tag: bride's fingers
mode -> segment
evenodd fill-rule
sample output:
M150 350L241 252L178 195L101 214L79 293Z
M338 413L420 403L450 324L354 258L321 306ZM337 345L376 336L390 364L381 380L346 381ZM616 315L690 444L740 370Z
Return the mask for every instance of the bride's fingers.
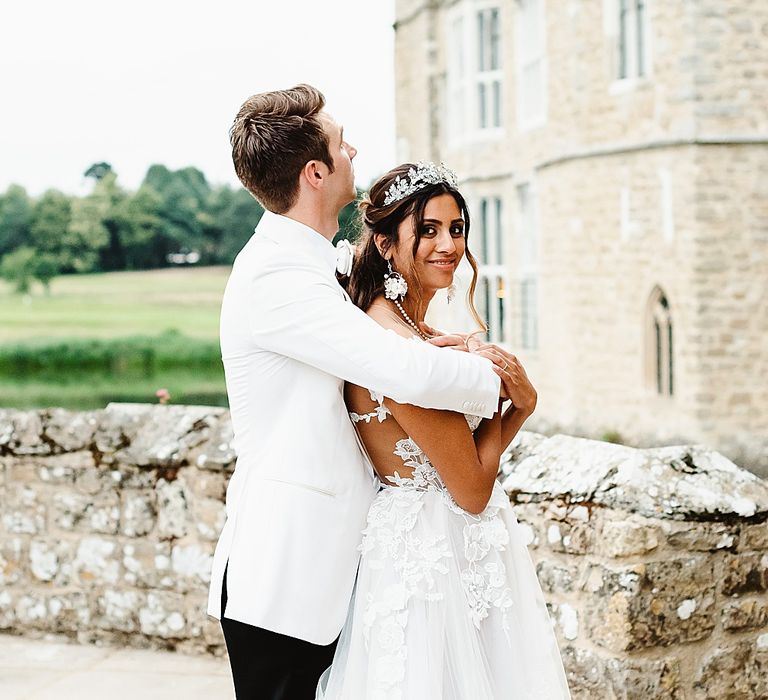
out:
M425 334L433 336L442 336L447 334L430 326L425 322L422 321L418 324L420 328Z
M503 368L505 364L508 364L500 355L489 350L483 350L477 351L472 354L480 355L492 361L495 367L501 369Z
M438 347L450 347L459 350L466 351L467 349L462 337L458 335L453 334L451 335L442 335L430 338L426 341Z

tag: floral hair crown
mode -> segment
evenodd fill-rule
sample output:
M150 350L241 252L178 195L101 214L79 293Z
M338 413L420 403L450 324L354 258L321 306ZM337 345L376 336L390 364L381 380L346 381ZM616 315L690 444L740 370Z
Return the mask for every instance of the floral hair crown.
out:
M415 167L411 167L405 177L397 176L385 193L384 206L387 206L408 196L428 185L444 182L454 188L458 188L458 179L456 173L442 163L438 164L430 162L419 161Z

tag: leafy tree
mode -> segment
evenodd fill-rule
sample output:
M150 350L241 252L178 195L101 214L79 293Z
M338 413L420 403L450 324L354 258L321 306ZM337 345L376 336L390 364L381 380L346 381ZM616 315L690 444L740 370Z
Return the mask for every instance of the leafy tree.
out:
M112 167L108 162L98 162L91 165L84 173L84 177L88 178L92 178L97 181L102 180L107 175L113 172Z
M49 253L56 259L60 269L64 271L73 271L78 270L67 249L66 241L68 229L72 216L72 200L64 194L56 190L47 190L35 204L33 208L33 216L30 228L30 243L38 252Z
M32 267L32 276L42 284L45 290L46 294L50 294L50 281L57 276L59 269L57 262L54 257L48 254L37 254Z
M39 254L33 247L23 246L4 256L0 261L0 277L13 284L16 292L21 293L29 293L32 279L38 279L44 286L48 294L50 281L58 272L58 267L55 258L49 254Z
M0 257L29 242L33 208L32 203L24 188L17 185L11 185L4 195L0 196Z
M123 199L115 208L114 218L120 229L125 263L124 269L145 269L157 266L154 244L154 239L159 234L162 222L159 214L161 201L159 195L150 187L143 185L139 190Z
M105 271L110 270L121 270L126 268L126 241L128 225L122 217L120 208L122 203L127 197L126 193L118 186L116 175L112 172L107 172L95 185L90 198L93 202L95 210L99 212L101 225L106 235L106 241L100 245L95 238L92 243L98 250L99 258L98 269Z
M233 189L228 186L220 186L211 191L202 220L206 244L204 262L212 264L231 264L237 254L251 236L263 213L263 208L248 191L242 188Z
M202 250L204 241L204 212L205 204L210 194L210 188L202 172L192 167L171 171L163 165L153 165L148 170L143 185L154 190L159 198L158 216L160 220L158 233L153 240L155 266L165 265L168 253L183 251Z

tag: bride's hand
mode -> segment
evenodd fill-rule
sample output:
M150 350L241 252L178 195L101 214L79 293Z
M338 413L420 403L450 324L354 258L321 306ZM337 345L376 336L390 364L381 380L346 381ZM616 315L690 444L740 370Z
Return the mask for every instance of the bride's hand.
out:
M468 352L473 352L481 346L481 342L474 336L483 331L476 331L472 333L445 333L430 326L423 322L419 324L422 332L431 337L427 342L439 347L449 347L456 350Z
M494 361L495 368L502 381L502 397L511 400L514 407L528 415L534 412L537 402L537 393L530 381L519 359L513 354L494 344L482 344L475 353L488 357Z

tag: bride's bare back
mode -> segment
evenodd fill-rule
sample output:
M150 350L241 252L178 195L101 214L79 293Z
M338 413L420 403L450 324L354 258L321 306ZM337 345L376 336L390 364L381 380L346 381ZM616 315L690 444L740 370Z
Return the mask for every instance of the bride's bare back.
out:
M492 446L489 455L480 454L473 435L463 414L445 410L427 409L405 404L399 404L386 397L381 404L366 388L348 383L345 388L346 404L374 467L383 483L390 483L388 478L396 473L405 478L412 476L413 468L405 465L404 460L395 450L399 441L411 438L438 471L445 486L457 503L470 512L481 512L488 500L495 475L494 458L497 469L499 453L496 446ZM374 304L367 313L384 327L390 329L410 339L416 335L385 307Z

